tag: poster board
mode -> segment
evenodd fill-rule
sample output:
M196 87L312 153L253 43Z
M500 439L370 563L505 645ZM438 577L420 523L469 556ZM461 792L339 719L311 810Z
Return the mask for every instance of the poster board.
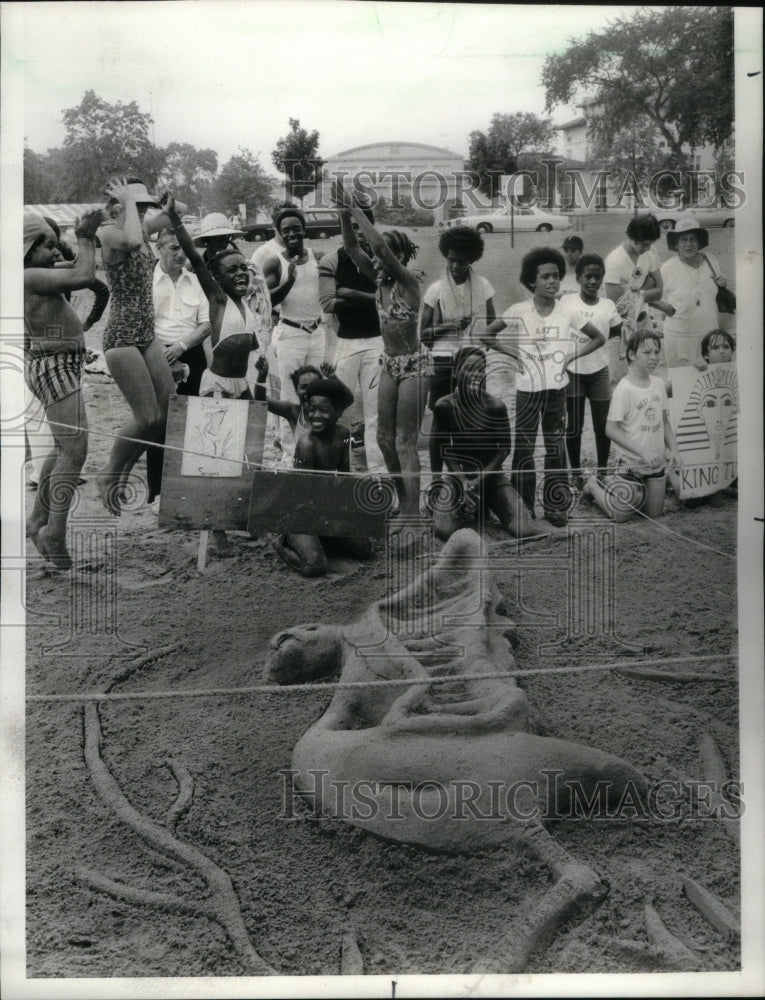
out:
M247 530L252 466L262 464L268 404L260 401L189 397L175 395L169 400L166 441L163 469L163 479L158 523L160 527L182 530Z
M294 470L255 470L251 477L251 496L247 528L251 532L272 531L309 534L327 537L385 537L386 522L394 500L394 490L388 481L369 476L353 476Z
M672 395L670 402L672 425L675 431L678 453L684 464L675 482L681 499L700 497L719 491L729 485L737 476L737 418L739 406L738 384L735 363L711 365L704 371L699 371L694 365L670 368Z

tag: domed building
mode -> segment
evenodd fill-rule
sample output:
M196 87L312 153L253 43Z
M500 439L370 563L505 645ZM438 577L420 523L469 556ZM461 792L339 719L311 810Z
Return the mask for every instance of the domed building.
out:
M390 204L396 196L411 199L413 205L433 211L437 223L446 217L448 206L470 185L466 176L463 156L445 148L414 142L384 141L356 147L338 153L328 158L324 168L325 177L321 193L326 203L330 184L335 178L357 179L358 184L385 197Z

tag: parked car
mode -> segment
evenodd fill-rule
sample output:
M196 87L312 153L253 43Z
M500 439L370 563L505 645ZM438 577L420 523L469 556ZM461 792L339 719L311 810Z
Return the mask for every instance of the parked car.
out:
M508 206L486 215L467 215L458 219L448 220L445 224L447 228L456 225L474 226L480 233L510 232L512 227L516 232L566 230L571 228L571 222L567 216L549 214L535 207L517 206L512 209L514 218L511 219L511 208Z
M735 211L727 207L717 208L701 208L687 207L689 208L663 211L657 211L653 213L662 231L674 230L677 221L682 217L689 216L695 217L704 228L715 227L735 228Z
M306 222L306 238L312 238L326 239L341 232L339 214L334 210L309 209L303 212ZM250 242L259 242L273 238L275 234L273 223L263 223L243 224L240 228L245 234L244 239Z
M274 224L270 223L243 223L239 228L243 231L245 240L251 242L262 242L273 238L275 234Z

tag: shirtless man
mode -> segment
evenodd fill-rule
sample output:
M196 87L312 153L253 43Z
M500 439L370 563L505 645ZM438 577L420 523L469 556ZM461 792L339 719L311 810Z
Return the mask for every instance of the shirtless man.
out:
M455 390L435 403L432 430L433 439L439 453L438 474L443 462L450 474L445 481L438 475L434 475L434 533L442 540L448 539L467 517L481 514L485 508L494 512L503 527L517 538L540 534L532 525L528 514L516 491L508 482L502 472L502 466L511 450L510 425L506 407L502 401L486 392L486 357L479 347L462 347L456 353L454 367ZM439 494L437 485L440 481L443 487Z
M66 543L66 523L73 496L87 453L87 422L81 390L81 379L85 356L85 345L81 320L65 298L65 293L88 287L95 277L94 237L104 215L99 210L85 214L75 227L79 253L71 268L54 268L59 256L56 236L44 220L33 211L24 213L24 304L25 326L25 380L32 392L42 403L55 440L56 452L46 459L42 469L35 504L27 526L27 533L47 563L56 569L70 569L72 562Z
M353 395L346 385L334 378L322 378L311 382L305 391L310 431L297 439L294 463L296 469L350 472L350 430L338 423L341 413L353 402ZM371 542L365 538L332 538L301 534L286 534L277 542L276 550L286 562L304 576L313 577L324 575L327 570L327 549L331 548L340 553L359 559L369 558L372 552Z

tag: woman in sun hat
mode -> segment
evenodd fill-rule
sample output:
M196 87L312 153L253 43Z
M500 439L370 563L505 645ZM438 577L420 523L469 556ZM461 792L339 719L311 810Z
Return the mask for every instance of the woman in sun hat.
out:
M169 396L174 389L174 382L160 343L155 340L152 283L156 260L148 242L148 235L168 226L168 218L163 212L156 212L148 221L145 217L149 207L158 208L159 202L138 177L111 180L105 190L108 198L106 209L107 220L98 231L107 280L111 293L111 307L103 337L103 346L106 365L132 411L131 418L122 428L111 452L107 467L96 477L101 498L107 510L118 516L125 501L127 480L131 469L146 448L148 501L152 501L160 490L163 454L161 448L149 448L130 439L163 443Z
M213 212L204 216L199 225L198 230L193 237L194 244L202 248L202 256L206 263L219 252L230 245L235 246L234 239L243 237L244 233L239 229L233 227L222 212Z
M702 363L699 352L701 341L706 333L720 326L716 300L718 288L727 286L727 279L721 270L718 260L706 250L709 242L708 231L691 215L678 220L675 229L666 233L668 248L676 254L662 264L663 293L661 299L654 304L667 316L664 322L665 352L668 366Z

